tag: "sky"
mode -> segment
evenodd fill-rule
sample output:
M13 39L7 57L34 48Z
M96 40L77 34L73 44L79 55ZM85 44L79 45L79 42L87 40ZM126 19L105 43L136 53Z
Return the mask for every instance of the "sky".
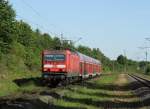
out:
M67 38L75 41L82 36L82 38L76 45L80 44L94 48L98 48L108 57L112 59L116 59L118 55L122 54L127 56L128 58L136 60L145 60L145 53L146 49L139 49L139 47L143 47L150 46L150 41L147 41L144 39L150 37L150 0L9 0L16 12L18 20L22 19L31 25L33 29L38 28L44 33L45 32L49 33L54 36L60 36L61 33L63 33L63 36ZM150 61L150 53L148 48L148 58Z

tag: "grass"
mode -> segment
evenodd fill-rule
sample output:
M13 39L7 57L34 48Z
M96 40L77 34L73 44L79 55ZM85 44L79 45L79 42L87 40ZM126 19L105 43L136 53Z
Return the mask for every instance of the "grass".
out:
M37 86L36 86L32 83L29 84L25 86L21 87L20 87L13 81L15 80L25 78L39 77L40 73L33 73L30 72L26 73L11 73L7 74L2 78L0 78L0 96L4 96L9 95L15 93L17 93L27 91L31 91L38 88Z
M113 74L104 74L98 78L93 79L76 84L67 86L64 88L59 88L50 92L44 96L43 95L39 98L44 102L47 102L53 106L52 109L53 109L54 106L54 109L60 108L61 109L101 109L113 107L115 108L115 106L118 108L127 108L128 105L132 106L134 103L138 102L139 99L129 90L131 89L126 88L126 84L127 86L128 84L127 78L126 78L122 76L121 78L120 74L116 73ZM125 80L123 84L123 80L121 83L122 78L123 79ZM51 93L53 93L53 94L49 94ZM117 83L120 82L119 84ZM48 98L51 97L50 99Z
M99 102L104 101L110 100L110 97L107 96L112 96L113 98L113 93L110 88L110 91L108 86L107 88L107 85L115 82L118 76L116 75L118 74L114 74L109 76L107 75L103 75L102 77L87 81L82 84L79 84L68 86L64 89L57 90L57 93L63 97L61 98L55 98L55 99L51 101L53 105L66 108L72 108L83 109L81 108L90 109L99 109ZM105 84L106 86L106 87L102 88Z
M21 74L19 78L17 74L15 78L7 80L3 80L0 84L10 86L8 87L2 86L5 88L3 89L2 89L0 94L2 95L6 95L11 93L21 92L25 92L29 93L33 91L34 90L39 92L37 97L42 103L47 104L48 103L51 108L54 109L101 109L114 108L112 109L121 108L126 108L131 107L135 105L135 107L141 105L137 105L141 102L139 102L139 98L133 94L130 88L133 87L129 82L128 84L128 79L126 74L122 74L114 73L114 74L111 73L107 74L103 74L99 77L89 80L84 81L81 83L77 83L63 87L55 88L53 89L40 87L36 85L35 85L33 81L31 81L27 84L24 85L20 87L15 84L12 80L18 78L16 79L22 78L22 77ZM27 75L27 73L25 77L24 75L23 78L26 77L30 78L33 77L37 77L38 75L37 74L31 75ZM32 94L29 94L31 97L36 95Z

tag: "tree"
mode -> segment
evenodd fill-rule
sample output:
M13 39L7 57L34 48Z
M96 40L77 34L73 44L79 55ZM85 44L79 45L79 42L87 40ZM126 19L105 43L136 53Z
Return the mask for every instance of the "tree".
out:
M17 22L16 29L17 33L16 31L17 38L17 42L18 42L25 46L31 46L33 43L33 38L32 33L33 33L31 28L30 25L29 25L26 23L22 21L18 21L20 22Z
M53 40L53 49L60 49L61 47L61 42L59 38L58 37L54 37Z
M122 55L119 55L117 59L117 62L120 64L125 65L125 64L127 60L127 58Z
M86 46L81 45L80 44L77 48L78 51L89 56L92 56L92 49Z
M3 52L7 52L6 51L11 45L11 44L15 38L14 32L15 32L14 26L15 18L15 11L13 10L11 5L9 5L8 1L4 0L0 0L0 48ZM6 49L3 49L4 48Z
M150 65L147 65L146 70L145 68L145 73L146 75L150 75Z

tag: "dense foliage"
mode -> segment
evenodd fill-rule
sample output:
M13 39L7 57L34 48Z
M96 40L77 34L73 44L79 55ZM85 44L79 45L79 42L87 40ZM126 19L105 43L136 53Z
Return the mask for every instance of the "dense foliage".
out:
M41 33L39 29L35 30L32 30L30 25L23 21L19 21L15 19L15 11L13 10L11 5L5 0L0 0L0 72L1 74L6 73L10 73L31 72L35 72L40 71L41 63L41 51L45 49L49 49L51 50L61 48L59 49L69 48L74 50L78 50L80 52L97 59L101 60L101 61L103 65L103 70L106 71L120 71L122 72L126 70L127 71L136 71L137 68L139 64L135 61L129 60L125 57L121 55L118 57L116 61L112 61L103 54L98 48L94 48L92 49L88 47L81 45L80 44L77 48L72 44L73 43L69 44L65 41L62 46L60 39L57 37L51 37L49 34L45 33ZM142 64L141 62L140 67L143 68Z

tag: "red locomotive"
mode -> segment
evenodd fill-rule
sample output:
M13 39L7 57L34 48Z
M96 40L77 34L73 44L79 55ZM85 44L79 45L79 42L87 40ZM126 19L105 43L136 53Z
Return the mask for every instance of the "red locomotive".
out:
M56 50L52 51L44 50L42 54L42 76L47 82L47 80L53 84L57 84L61 81L69 81L77 79L81 79L95 76L100 74L101 70L101 65L100 61L85 55L78 52L76 52L69 50Z

